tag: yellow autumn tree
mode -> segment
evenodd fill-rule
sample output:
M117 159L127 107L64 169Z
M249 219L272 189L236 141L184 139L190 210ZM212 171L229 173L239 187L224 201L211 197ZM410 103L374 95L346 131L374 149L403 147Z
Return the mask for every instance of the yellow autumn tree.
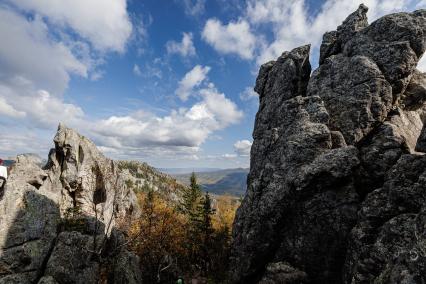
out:
M222 230L226 228L231 230L233 222L235 217L236 211L240 205L240 201L236 198L232 196L228 195L216 196L215 213L213 220L213 225L216 230Z
M179 274L179 268L184 264L180 263L184 259L185 251L182 245L185 241L185 221L175 208L166 203L163 199L151 190L146 193L139 193L138 198L142 208L141 217L132 224L128 233L128 238L132 240L130 247L140 258L144 281L147 283L168 283L173 280L176 274Z

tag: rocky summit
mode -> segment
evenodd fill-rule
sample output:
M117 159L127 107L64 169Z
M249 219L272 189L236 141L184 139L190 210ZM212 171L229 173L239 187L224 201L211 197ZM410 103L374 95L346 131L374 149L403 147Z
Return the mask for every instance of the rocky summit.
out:
M426 74L415 69L426 48L426 10L387 15L368 25L366 6L362 5L335 30L325 33L321 47L319 67L311 73L309 58L310 46L301 46L260 67L255 89L260 98L260 107L256 117L247 192L234 222L231 264L231 283L426 283L426 157L424 153L426 149Z
M60 125L54 140L55 148L50 151L47 163L42 169L36 160L27 155L18 156L0 201L0 283L50 283L121 283L140 283L141 276L137 257L125 249L124 238L117 228L122 220L137 217L139 210L133 191L127 187L123 175L119 170L117 163L104 157L92 142L64 125Z

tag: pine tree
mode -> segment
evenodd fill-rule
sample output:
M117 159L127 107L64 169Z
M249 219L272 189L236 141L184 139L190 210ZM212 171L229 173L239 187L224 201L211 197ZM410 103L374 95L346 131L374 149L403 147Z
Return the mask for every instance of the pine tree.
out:
M212 216L214 212L211 205L211 199L208 193L206 193L203 199L200 201L197 212L197 217L196 230L199 241L198 256L202 265L202 271L208 274L210 269L211 263L212 242L213 238L214 231L212 223Z
M197 264L198 260L199 250L199 239L198 226L199 214L198 209L200 200L202 195L200 186L197 183L197 179L195 173L193 172L190 178L190 186L183 192L182 201L180 205L180 211L186 216L187 222L186 226L187 238L187 242L185 246L187 252L188 262L189 263Z
M183 196L181 206L181 211L191 219L195 217L199 200L201 196L201 189L197 182L196 176L194 172L191 174L190 181L190 187L186 188L187 189L183 192Z
M153 221L155 213L154 214L155 209L154 198L154 191L151 189L150 189L147 194L144 200L143 207L143 212L147 222L147 228L149 233L151 233L153 225Z
M210 238L214 231L213 229L212 220L212 216L214 212L211 205L211 199L208 193L209 192L207 192L202 200L201 199L200 205L198 210L199 224L199 230L202 235L204 240L206 240Z

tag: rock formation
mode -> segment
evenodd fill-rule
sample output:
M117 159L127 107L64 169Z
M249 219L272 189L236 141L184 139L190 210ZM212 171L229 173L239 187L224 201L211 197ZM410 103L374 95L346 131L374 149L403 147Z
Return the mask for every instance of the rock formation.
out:
M367 9L363 4L336 29L324 35L320 51L320 66L311 74L309 59L310 46L303 46L282 54L277 60L262 65L256 82L255 91L259 94L260 104L255 123L247 193L234 221L231 266L231 279L233 283L426 283L426 155L426 130L424 126L426 105L426 75L415 68L426 48L426 10L387 15L369 25L366 17Z
M29 156L19 156L11 171L3 197L0 201L0 283L97 283L108 280L108 283L141 283L137 257L124 249L123 238L117 229L117 225L122 219L137 216L138 210L133 191L127 187L116 163L104 157L92 142L61 124L54 139L55 148L50 151L48 162L43 169Z

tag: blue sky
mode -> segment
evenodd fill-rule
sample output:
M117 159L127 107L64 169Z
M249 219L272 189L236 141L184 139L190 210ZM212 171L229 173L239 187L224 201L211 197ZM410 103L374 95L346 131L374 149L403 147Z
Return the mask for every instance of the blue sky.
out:
M6 157L26 152L34 152L46 157L58 124L62 122L92 139L107 156L118 159L129 159L145 161L157 167L248 167L251 136L259 99L253 90L258 68L261 64L278 56L284 51L308 43L312 44L311 61L314 69L317 65L319 45L324 32L335 29L362 1L370 8L368 15L371 21L387 13L413 10L426 7L425 0L367 0L363 1L341 0L316 1L290 0L239 1L235 0L62 0L0 0L0 7L0 147L0 157ZM419 69L426 70L425 60L421 60Z

